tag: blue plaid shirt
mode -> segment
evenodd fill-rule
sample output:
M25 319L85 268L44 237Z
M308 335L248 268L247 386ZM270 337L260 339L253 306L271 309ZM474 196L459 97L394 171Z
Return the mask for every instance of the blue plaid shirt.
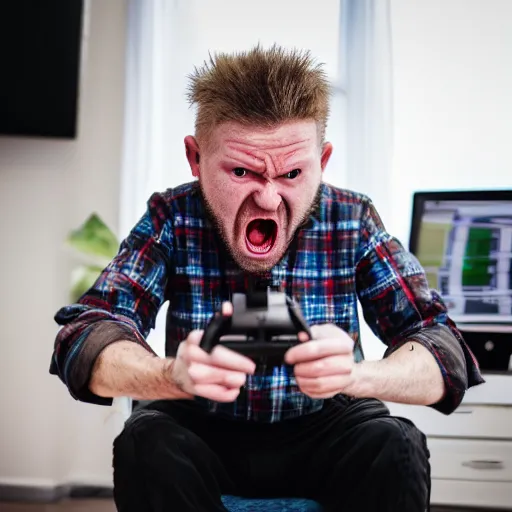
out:
M269 285L279 288L298 301L308 324L335 323L354 339L356 360L362 360L357 304L359 299L366 320L373 332L388 346L385 357L411 339L423 344L438 361L447 389L444 399L433 407L447 414L458 406L467 388L483 381L474 357L451 320L439 295L428 288L424 272L417 260L386 232L370 200L363 195L322 184L319 205L298 232L284 257L265 277ZM167 324L166 355L175 356L178 345L194 329L204 329L211 317L234 292L246 292L247 275L239 269L225 248L205 210L198 183L193 182L153 195L148 202L147 211L122 243L117 255L101 274L92 288L75 304L64 307L56 315L56 320L62 327L57 334L50 372L59 376L75 399L98 404L109 404L113 401L95 395L87 388L92 368L98 353L108 344L120 340L131 340L151 350L145 340L163 303L169 301ZM225 404L196 398L210 412L244 420L274 422L316 411L323 407L323 400L311 399L298 389L291 366L284 365L277 367L261 367L255 376L250 375L236 402Z

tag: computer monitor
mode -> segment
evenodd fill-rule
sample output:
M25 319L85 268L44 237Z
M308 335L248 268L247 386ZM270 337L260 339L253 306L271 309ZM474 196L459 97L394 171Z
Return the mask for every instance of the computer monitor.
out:
M440 292L447 305L450 317L456 322L482 324L512 324L512 190L491 190L493 191L415 192L413 202L413 214L409 250L416 255L426 272L430 286Z

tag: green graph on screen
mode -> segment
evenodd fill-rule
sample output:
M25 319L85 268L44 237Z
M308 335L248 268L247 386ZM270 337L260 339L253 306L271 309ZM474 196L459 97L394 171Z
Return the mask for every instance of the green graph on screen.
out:
M495 273L494 270L494 265L491 260L491 256L493 233L492 229L486 228L469 228L468 235L465 251L464 260L462 267L462 286L490 286Z

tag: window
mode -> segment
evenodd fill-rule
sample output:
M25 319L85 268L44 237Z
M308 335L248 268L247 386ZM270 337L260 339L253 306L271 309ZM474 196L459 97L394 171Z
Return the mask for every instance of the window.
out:
M310 50L312 55L320 62L324 64L324 68L333 87L333 96L331 102L331 113L327 129L327 139L334 144L333 156L326 170L325 179L334 185L342 186L344 180L345 164L342 157L345 153L345 94L344 65L345 60L342 27L342 2L338 0L323 0L321 6L312 2L298 2L294 0L261 0L257 2L251 2L236 0L221 0L217 1L193 0L189 3L194 23L195 53L200 56L199 63L208 58L208 51L221 51L230 52L240 50L247 50L259 42L265 47L269 47L276 43L286 48L297 48Z
M344 180L345 164L343 157L345 153L345 94L344 65L345 60L342 27L342 2L338 0L322 0L321 6L312 2L292 0L261 0L254 2L235 0L190 0L190 15L193 20L194 53L199 58L193 62L199 64L208 58L208 52L222 51L227 52L247 50L259 42L264 47L269 47L275 43L287 48L297 48L310 50L313 56L320 62L324 64L324 68L333 87L333 96L331 102L331 114L328 124L326 137L334 146L333 156L326 170L325 179L335 185L342 186Z
M132 220L128 222L125 214L120 223L128 228L141 214L147 198L153 191L166 189L192 179L183 149L183 138L193 133L194 113L186 101L187 75L209 58L210 53L248 50L259 42L264 48L276 43L286 48L309 49L316 60L322 63L333 88L331 111L326 133L327 140L333 143L334 151L323 178L334 185L343 186L346 173L346 146L345 139L346 111L344 38L342 32L343 3L338 0L323 0L321 8L313 3L293 0L262 0L255 2L236 0L189 0L179 2L168 2L143 4L133 1L131 11L130 31L133 35L129 49L128 75L130 81L130 58L134 59L132 72L136 78L132 83L139 88L134 94L134 99L142 104L134 114L134 121L139 118L139 138L131 133L132 144L126 143L124 164L133 166L131 183L126 176L126 168L123 186L134 189L129 197L129 204ZM158 315L155 329L151 332L148 341L161 356L164 352L166 305ZM133 108L130 103L130 84L128 84L127 109Z
M350 188L371 195L379 208L388 203L391 138L391 78L389 2L365 2L358 0L323 0L317 3L293 0L260 0L254 3L243 0L163 0L148 2L129 0L126 103L126 121L123 166L121 176L120 236L125 236L144 210L148 198L152 192L181 184L192 179L183 145L184 136L194 133L194 113L186 101L188 75L216 51L247 50L259 42L264 48L276 43L282 46L308 49L317 60L323 63L332 87L331 111L326 136L335 148L323 179L336 186ZM156 326L148 341L160 355L164 353L165 305L157 319Z

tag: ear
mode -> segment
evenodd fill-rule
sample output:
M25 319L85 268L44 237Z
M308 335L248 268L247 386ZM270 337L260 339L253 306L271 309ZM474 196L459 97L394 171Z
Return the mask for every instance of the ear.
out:
M326 142L323 146L321 158L321 167L322 171L324 171L331 156L333 150L333 146L330 142Z
M187 136L184 140L186 152L186 156L190 166L192 173L193 177L199 177L200 169L200 153L199 146L196 139L192 136Z

